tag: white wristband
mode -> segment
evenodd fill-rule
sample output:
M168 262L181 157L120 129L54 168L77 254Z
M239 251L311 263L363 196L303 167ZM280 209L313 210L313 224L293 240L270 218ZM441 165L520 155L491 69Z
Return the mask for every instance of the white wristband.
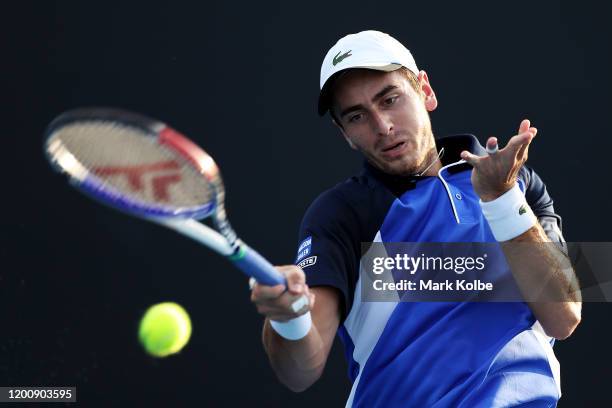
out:
M298 340L306 336L310 330L312 323L310 311L286 322L281 322L270 320L271 327L281 336L289 340Z
M494 236L497 241L506 241L514 238L524 233L537 223L537 219L525 198L517 183L514 187L493 201L485 202L480 201L480 205L484 216L488 222Z

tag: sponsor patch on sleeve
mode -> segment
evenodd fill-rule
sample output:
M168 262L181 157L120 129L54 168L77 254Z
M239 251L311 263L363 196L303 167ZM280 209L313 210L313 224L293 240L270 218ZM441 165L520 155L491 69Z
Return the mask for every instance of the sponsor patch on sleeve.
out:
M311 253L312 241L312 237L310 236L306 238L299 244L296 259L296 263L303 259Z
M297 266L303 269L307 267L315 264L317 260L317 256L312 256L302 260L302 261L297 264Z

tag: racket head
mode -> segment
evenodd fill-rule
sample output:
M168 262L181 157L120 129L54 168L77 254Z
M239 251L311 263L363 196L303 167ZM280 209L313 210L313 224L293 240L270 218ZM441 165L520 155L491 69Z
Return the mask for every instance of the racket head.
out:
M46 130L44 148L46 156L55 169L67 175L72 185L82 192L102 203L129 214L144 218L167 219L200 219L210 216L223 207L224 189L219 169L213 159L202 149L186 137L164 123L136 113L112 108L83 108L65 112L52 121Z

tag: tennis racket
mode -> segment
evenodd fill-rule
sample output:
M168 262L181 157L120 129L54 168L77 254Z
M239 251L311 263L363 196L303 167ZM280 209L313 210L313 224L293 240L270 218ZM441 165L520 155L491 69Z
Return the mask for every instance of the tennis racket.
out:
M203 244L232 261L238 268L264 285L286 284L285 278L264 258L239 239L229 223L224 206L224 187L219 170L213 159L203 150L183 135L165 124L142 115L116 109L102 108L88 108L69 111L57 117L47 128L44 149L49 160L55 169L67 175L71 184L80 191L100 202L123 212L170 228ZM294 303L293 308L296 312L308 302L305 296ZM211 218L214 229L196 220Z

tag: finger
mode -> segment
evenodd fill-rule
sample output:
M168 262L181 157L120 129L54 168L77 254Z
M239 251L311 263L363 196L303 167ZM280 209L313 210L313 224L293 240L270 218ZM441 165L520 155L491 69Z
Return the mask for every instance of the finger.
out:
M279 314L280 312L281 311L277 308L266 304L256 304L256 309L259 314L261 314L265 316L269 316L273 314Z
M296 313L289 307L282 307L277 304L256 304L256 308L258 313L268 317L272 317L274 321L279 319L273 318L273 316L284 316L287 318L292 318L296 317Z
M294 313L297 313L301 311L305 308L309 306L309 298L307 295L303 295L298 299L296 300L291 303L291 308Z
M530 121L527 119L523 119L525 120L522 120L520 125L519 128L518 134L520 134L526 132L530 127Z
M305 289L305 275L301 268L291 265L290 266L280 267L279 266L278 270L285 275L287 281L288 289L291 294L298 295L304 293Z
M251 292L251 301L256 302L264 301L270 299L275 299L279 297L283 294L285 290L285 286L283 285L268 286L260 284L255 284Z
M295 314L287 310L279 308L267 306L268 305L257 305L257 312L262 315L272 320L279 321L286 321L296 317Z
M314 294L311 293L307 285L304 285L305 289L303 293L297 300L293 300L291 304L291 308L293 312L301 314L307 311L312 309L314 300Z
M479 163L481 159L477 156L467 151L462 151L460 157L468 163L472 165L474 167L478 166Z
M305 306L307 310L311 310L313 306L314 302L314 294L310 290L307 284L304 285L305 290L300 298L292 303L291 306L294 312L304 311L303 310Z
M526 162L528 157L528 145L524 145L517 153L516 160L520 162Z
M295 317L297 315L304 313L309 310L310 298L305 295L297 296L293 296L286 292L281 297L274 299L266 299L255 303L259 313L269 316L273 314L286 315Z
M493 137L491 137L487 140L486 145L486 149L488 154L491 155L495 154L499 150L498 146L498 142L497 138Z
M526 144L530 143L532 138L531 133L527 132L516 135L511 138L506 146L502 151L505 154L509 154L516 157L520 149Z
M527 157L526 158L529 146L533 138L530 133L529 135L526 142L520 146L520 147L517 151L515 156L515 160L520 161L526 161Z
M516 159L520 161L526 161L528 156L528 150L531 142L537 133L537 128L532 127L528 130L531 136L531 140L527 143L522 146L517 153Z

